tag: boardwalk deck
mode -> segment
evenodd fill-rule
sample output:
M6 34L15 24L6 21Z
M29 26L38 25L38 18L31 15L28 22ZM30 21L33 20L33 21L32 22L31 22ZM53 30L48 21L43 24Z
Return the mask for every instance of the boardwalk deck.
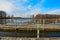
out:
M29 25L25 26L17 25L18 26L14 25L0 25L0 31L7 32L21 32L21 30L25 31L23 30L32 31L36 31L37 30L37 26L35 25ZM40 26L39 29L41 31L48 31L46 32L51 31L60 31L60 26L52 25L49 25L45 26Z
M13 37L2 37L0 40L60 40L60 37L56 38L58 37L56 37L52 38L54 37L48 38L37 38L39 39L35 38L25 38Z

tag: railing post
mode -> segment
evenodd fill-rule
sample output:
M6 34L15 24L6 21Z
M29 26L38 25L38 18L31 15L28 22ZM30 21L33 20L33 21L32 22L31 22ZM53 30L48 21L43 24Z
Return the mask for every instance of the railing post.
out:
M39 38L39 24L37 24L37 38Z
M39 29L40 25L39 22L42 23L41 22L41 18L40 21L38 21L37 22L37 38L39 38Z
M43 21L43 27L45 23L45 22L44 18Z
M57 18L55 22L57 25Z

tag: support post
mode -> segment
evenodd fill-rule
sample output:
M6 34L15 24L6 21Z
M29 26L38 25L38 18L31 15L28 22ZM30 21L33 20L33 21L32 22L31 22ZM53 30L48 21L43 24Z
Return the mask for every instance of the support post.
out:
M57 18L55 22L57 25Z
M39 26L40 28L41 19L39 19L40 21L37 21L37 38L39 38Z
M37 24L37 38L39 38L39 24Z
M45 22L44 18L43 21L43 27L45 23Z

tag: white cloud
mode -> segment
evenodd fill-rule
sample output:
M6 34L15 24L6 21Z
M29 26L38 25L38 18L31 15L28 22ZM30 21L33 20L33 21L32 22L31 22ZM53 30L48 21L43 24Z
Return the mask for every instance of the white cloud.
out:
M40 13L40 9L38 8L36 8L24 14L24 17L31 17L33 14L35 16Z
M51 10L45 13L49 14L60 14L60 9L53 9L55 10Z
M35 15L39 13L40 13L40 9L38 8L35 9L30 12L31 15Z
M30 5L29 4L27 8L30 9L31 9L32 6Z
M34 16L40 13L42 9L40 6L40 3L38 3L33 7L30 5L29 4L27 8L30 9L32 10L30 10L24 14L23 13L23 17L31 17L33 14ZM41 0L41 6L42 4L43 2L44 4L44 0ZM32 7L32 8L31 9L31 7Z
M22 1L27 2L29 0L24 0Z
M15 17L22 17L18 14L16 15L13 16Z
M42 9L41 7L42 5L45 1L46 0L41 0L39 4L38 2L33 8L31 11L25 13L24 16L25 17L30 17L31 15L35 15L34 16L38 14L40 14L40 13ZM30 5L28 7L30 10L32 6Z
M13 11L14 7L12 4L12 3L5 1L0 1L0 10L5 11L8 13L12 11Z
M8 1L9 0L1 0L3 1L0 0L0 6L0 10L5 11L10 15L14 14L12 15L17 16L21 16L21 12L22 13L27 9L20 4L19 6L21 7L19 7L14 4L11 3L13 2L10 2L14 0ZM18 0L17 1L21 1L22 0ZM26 0L25 0L23 1L28 1ZM16 1L16 0L15 0L13 1Z
M14 14L15 16L21 16L21 15L26 10L26 8L22 6L20 6L20 8L17 7L12 4L12 3L6 0L3 0L3 1L0 0L0 10L6 11L7 13L11 13ZM33 9L31 11L25 13L25 15L23 15L23 17L25 16L26 17L30 16L30 15L36 15L37 14L40 13L41 10L42 10L42 8L39 8L39 5L42 5L44 3L45 0L41 0L41 2L35 5L35 7L33 7ZM31 5L28 5L28 7L27 7L28 9L31 9L32 6ZM12 11L16 11L16 14L12 13ZM23 0L24 2L27 2L28 0ZM16 1L16 0L11 0L11 1ZM21 0L17 0L17 1L21 1ZM17 15L16 15L17 14Z

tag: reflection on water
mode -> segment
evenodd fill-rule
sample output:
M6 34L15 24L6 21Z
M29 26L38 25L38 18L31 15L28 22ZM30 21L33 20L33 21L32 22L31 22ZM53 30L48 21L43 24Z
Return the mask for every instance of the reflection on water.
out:
M40 37L60 37L60 32L43 32L45 33L41 33Z
M16 33L4 32L0 32L0 37L36 37L38 35L35 33L18 33L14 32ZM60 37L60 32L46 32L44 33L40 33L40 37Z
M36 33L19 33L13 32L15 33L10 32L12 33L8 32L0 32L0 37L36 37Z

